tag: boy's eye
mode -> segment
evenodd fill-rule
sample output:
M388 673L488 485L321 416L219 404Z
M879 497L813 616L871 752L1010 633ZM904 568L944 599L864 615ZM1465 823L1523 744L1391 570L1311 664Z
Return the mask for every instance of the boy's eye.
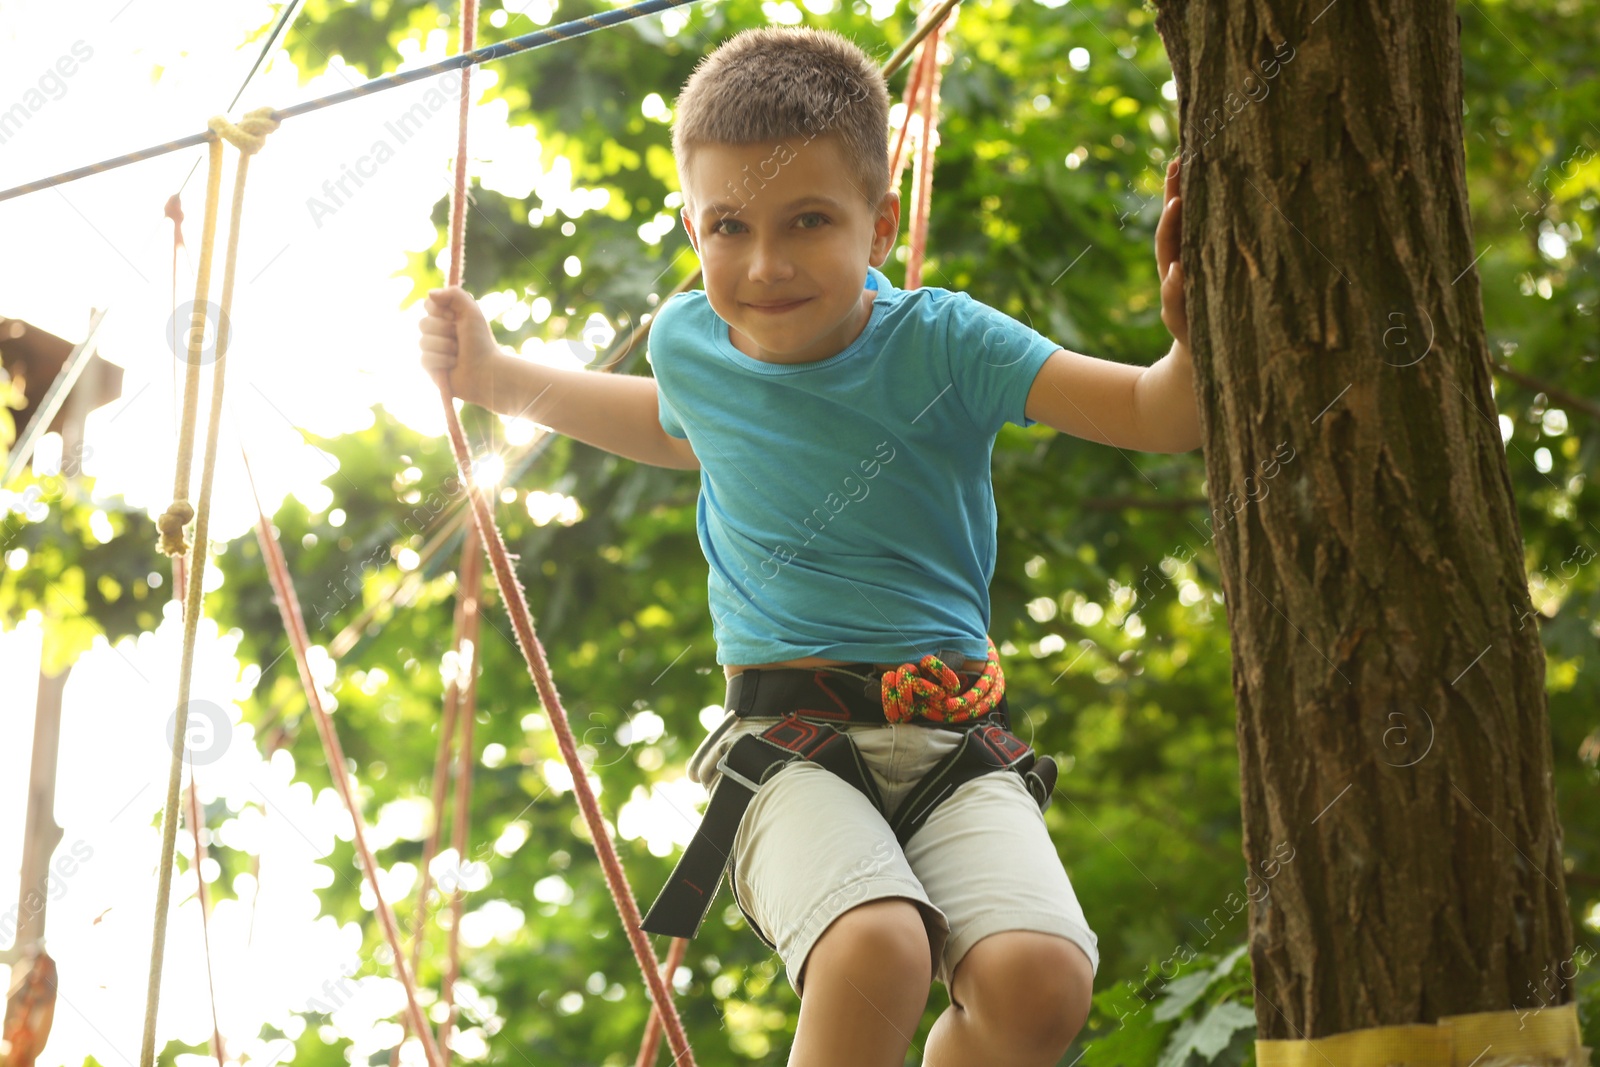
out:
M742 226L743 224L737 220L729 218L719 219L712 227L712 232L717 233L729 233L728 226Z
M804 226L801 228L810 229L815 229L828 222L827 217L819 213L811 212L800 216L796 221L803 221L809 219L816 220L814 225Z

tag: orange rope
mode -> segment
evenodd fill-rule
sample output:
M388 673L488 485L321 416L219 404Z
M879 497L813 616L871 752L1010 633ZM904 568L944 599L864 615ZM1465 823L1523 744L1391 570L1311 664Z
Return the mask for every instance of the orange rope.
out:
M459 703L459 692L456 681L453 677L446 688L432 790L433 824L425 843L421 866L421 879L415 906L410 957L413 971L417 970L427 917L427 896L432 886L431 865L437 853L442 830L445 794L448 784L448 772ZM458 596L455 633L459 636L454 647L460 649L461 615L460 605L465 599ZM390 1062L398 1064L398 1045ZM468 542L476 542L475 537L469 530ZM464 580L466 564L464 560L462 571Z
M922 79L922 66L920 52L914 54L903 101L905 110L890 157L890 188L898 190L907 158L903 153L912 116L917 107Z
M963 678L936 655L928 654L916 663L909 662L882 674L881 695L886 719L891 723L907 722L918 716L937 722L961 722L985 716L998 705L1005 692L1005 682L995 645L991 638L988 643L986 665L970 689L963 690Z
M936 27L923 41L918 67L923 76L919 83L922 121L918 149L914 164L910 212L911 225L905 287L909 289L920 288L922 268L924 262L932 191L933 149L937 133L938 111L937 106L942 70L938 61L938 47L942 34L950 28L947 22ZM907 123L909 127L910 117L908 104Z
M660 1013L652 1006L643 1037L636 1067L654 1067L658 1057L658 1049L661 1032ZM682 962L687 950L688 943L687 939L674 937L671 942L666 962L662 965L662 973L665 980L669 982Z
M495 576L512 621L516 638L572 779L573 788L627 936L658 1009L664 1006L663 1015L675 1061L693 1067L694 1063L681 1022L648 940L640 927L640 914L575 744L567 717L550 674L547 658L535 632L523 590L515 577L506 548L487 504L472 482L470 453L450 395L447 378L441 375L440 390L450 440L460 473L467 482L474 518L487 544Z
M464 258L466 186L467 134L470 100L470 85L473 69L470 65L461 69L458 121L458 137L453 188L451 196L449 285L458 286L462 282ZM460 14L460 52L472 51L475 43L477 15L477 0L462 0Z
M449 1067L451 1054L448 1041L457 1013L453 989L460 972L459 934L464 896L463 884L467 850L467 833L475 749L473 739L476 704L476 683L480 659L478 636L481 602L483 556L476 530L468 528L463 551L462 588L457 594L462 605L460 635L457 644L457 687L465 687L458 714L460 731L452 844L455 851L458 870L450 906L451 920L448 937L448 964L443 990L447 1016L441 1025L441 1042L444 1046L445 1064Z
M442 1067L439 1050L418 1001L414 980L400 941L398 925L377 879L378 866L366 840L364 821L350 785L351 778L335 728L322 703L307 658L309 642L299 603L288 573L288 568L271 523L262 510L247 458L240 449L258 511L257 534L286 633L290 639L300 677L321 738L330 776L351 817L354 840L363 871L374 895L375 910L392 953L395 972L406 993L406 1012L413 1031L420 1037L429 1067Z
M640 927L640 913L574 741L567 717L550 674L547 658L534 630L529 608L486 498L477 490L469 448L455 408L446 372L435 375L452 450L471 505L478 532L488 550L492 567L518 642L572 780L573 788L610 891L652 999L664 1022L674 1061L692 1067L695 1063L683 1026L651 945ZM470 85L464 76L461 88L460 125L452 199L449 285L460 286L464 256L464 214L466 195L466 127ZM463 0L463 34L475 23L475 0Z
M898 132L895 145L890 155L891 188L898 189L907 157L902 155L912 114L916 111L924 79L922 64L922 45L933 32L943 30L946 22L960 5L946 0L942 6L920 12L918 25L910 40L915 42L910 59L911 68L904 97L905 117ZM883 73L886 80L899 66L892 61L884 67Z
M449 1038L457 1014L452 990L459 973L459 926L463 893L461 883L465 859L466 810L470 794L470 774L472 765L471 718L475 704L477 645L477 613L482 570L479 539L474 528L469 527L464 538L455 617L454 647L457 655L457 673L448 685L433 784L434 823L424 852L422 877L414 913L412 965L416 969L425 932L427 896L431 881L431 862L436 854L443 824L444 800L453 736L459 724L461 735L453 840L458 868L451 896L452 922L447 940L448 956L443 992L447 1018L441 1023L439 1039L446 1067L452 1055ZM461 282L464 260L465 169L472 66L461 69L455 182L452 187L450 229L462 239L452 242L449 275L452 285ZM476 43L477 0L462 0L458 54L471 51ZM462 697L460 663L470 642L472 664ZM399 1046L391 1053L391 1065L398 1067Z
M431 864L437 854L442 831L452 747L462 702L461 674L458 669L447 682L431 795L434 820L424 846L421 867L421 877L414 913L410 964L414 975L418 971L421 945L425 935L427 915L427 897L432 885ZM476 662L477 631L477 609L482 582L482 550L475 528L468 525L463 541L454 624L453 646L459 663L469 642ZM452 987L455 973L456 941L451 937L451 978L446 982L446 1004L452 1004ZM391 1050L390 1067L399 1067L400 1045ZM476 670L467 675L467 690L475 695ZM448 1027L440 1035L448 1067ZM472 612L470 624L466 615L470 604ZM403 1020L404 1033L409 1034L409 1025ZM470 751L469 737L463 744ZM462 851L458 845L458 862Z

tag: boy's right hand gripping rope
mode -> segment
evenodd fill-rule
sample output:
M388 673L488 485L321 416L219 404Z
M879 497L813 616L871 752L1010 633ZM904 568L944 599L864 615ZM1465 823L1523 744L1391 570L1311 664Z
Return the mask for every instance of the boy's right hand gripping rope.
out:
M983 716L992 710L1004 695L1005 684L997 649L989 639L987 661L979 678L968 691L962 693L960 676L935 655L929 654L916 664L908 662L882 675L882 702L886 719L892 723L905 722L918 715L937 722L962 722Z

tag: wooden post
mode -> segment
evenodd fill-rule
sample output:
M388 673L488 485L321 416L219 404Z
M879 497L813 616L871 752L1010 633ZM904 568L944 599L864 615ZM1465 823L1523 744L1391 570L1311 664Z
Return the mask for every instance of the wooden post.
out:
M42 940L44 935L50 860L63 835L63 829L54 822L53 809L60 728L61 698L71 668L56 676L40 673L32 752L14 947L5 953L5 963L15 963L28 947Z

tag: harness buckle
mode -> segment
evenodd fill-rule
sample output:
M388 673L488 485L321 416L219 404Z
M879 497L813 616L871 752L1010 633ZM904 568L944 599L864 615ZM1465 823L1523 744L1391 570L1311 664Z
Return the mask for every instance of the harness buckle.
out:
M729 779L742 786L754 795L759 790L760 784L751 780L731 767L728 762L728 757L731 753L731 748L727 753L726 751L716 765L716 770L721 773L724 778Z

